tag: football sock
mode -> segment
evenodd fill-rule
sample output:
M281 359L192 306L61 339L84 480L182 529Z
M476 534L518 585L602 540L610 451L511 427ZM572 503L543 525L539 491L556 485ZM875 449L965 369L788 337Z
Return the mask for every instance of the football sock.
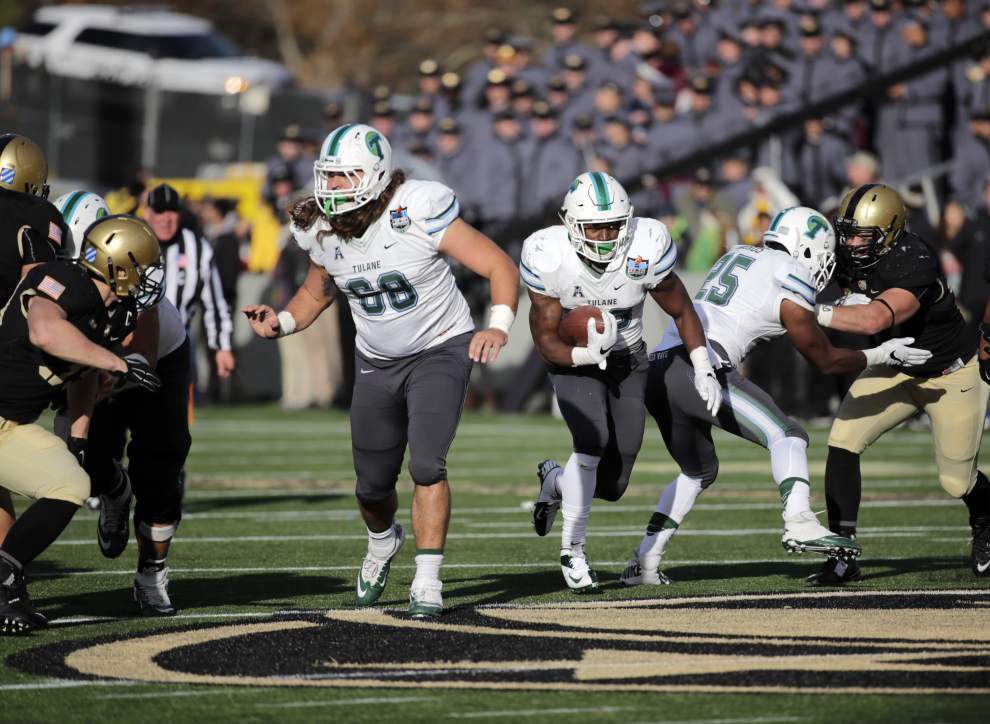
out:
M157 559L152 557L140 557L138 564L138 571L141 573L148 574L162 571L166 565L166 558Z
M658 565L667 544L684 518L691 509L702 490L701 479L687 476L681 473L662 491L654 513L651 517L646 532L637 550L637 556L644 565L651 568Z
M558 483L561 495L561 512L563 521L561 537L561 549L570 549L575 544L585 544L587 523L596 484L597 468L601 457L579 453L572 453L558 478Z
M443 560L443 553L442 549L419 549L415 557L416 572L414 578L414 584L418 581L439 581L439 576L440 570Z
M79 506L68 501L46 498L42 498L27 508L11 527L0 549L24 566L28 564L55 541L69 523Z
M969 510L969 522L971 527L979 527L990 525L990 481L981 471L977 471L977 480L972 489L962 498Z
M393 523L384 531L377 533L368 528L368 552L373 556L380 559L387 559L392 553L394 549L397 536L396 533L395 524Z
M831 531L840 535L855 535L859 508L861 499L861 486L860 455L844 449L829 446L825 474L825 487L829 526Z
M807 442L801 438L788 436L772 442L769 446L772 472L779 491L785 515L790 515L810 510L810 489L807 456Z
M11 586L22 572L23 568L19 561L12 556L0 550L0 585L7 586Z

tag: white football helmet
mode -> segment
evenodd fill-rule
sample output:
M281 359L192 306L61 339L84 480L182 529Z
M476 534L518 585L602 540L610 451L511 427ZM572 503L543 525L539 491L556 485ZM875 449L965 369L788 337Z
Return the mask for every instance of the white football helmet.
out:
M85 231L98 220L109 215L110 211L104 199L100 195L84 190L75 190L58 197L53 203L62 215L69 230L68 236L63 242L61 254L67 258L78 259L80 251L80 245L85 235Z
M810 271L819 292L826 286L836 267L835 248L835 234L831 225L825 217L815 210L807 207L791 207L777 213L763 237L764 246L784 251L804 265Z
M379 196L389 184L392 174L392 155L389 141L372 127L364 124L345 124L332 131L324 140L318 157L314 164L314 194L321 209L327 217L349 212L361 207ZM344 174L350 183L350 187L330 189L329 178L331 173Z
M628 228L633 212L628 195L619 182L611 176L602 172L584 172L574 180L565 196L560 216L568 232L570 241L577 253L596 263L606 263L615 258L627 242ZM610 240L598 241L587 238L586 226L609 223L620 224L617 236Z

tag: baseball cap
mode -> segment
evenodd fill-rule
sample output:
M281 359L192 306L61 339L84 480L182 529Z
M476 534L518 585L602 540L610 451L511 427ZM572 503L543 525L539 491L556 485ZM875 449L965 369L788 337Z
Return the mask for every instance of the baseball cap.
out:
M166 183L162 183L155 187L149 192L147 204L155 213L162 213L168 211L180 211L180 198L178 193L175 188Z

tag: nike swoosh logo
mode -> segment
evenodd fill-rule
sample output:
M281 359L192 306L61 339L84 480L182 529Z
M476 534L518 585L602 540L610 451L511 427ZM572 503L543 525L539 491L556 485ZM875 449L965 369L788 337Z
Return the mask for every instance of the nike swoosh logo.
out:
M623 283L619 285L613 287L613 290L618 290L625 286L625 283Z
M104 538L102 529L98 525L98 540L101 548L108 548L111 542L110 539Z
M383 245L384 250L385 249L388 249L396 245L399 242L394 242L391 244L387 245Z
M581 580L581 576L575 577L569 574L568 573L568 577L572 582L576 583L580 583Z
M361 374L368 374L374 372L374 370L366 370L362 368L363 369L360 369Z
M368 589L362 587L362 581L360 573L357 579L357 594L359 598L363 598L366 594Z
M977 563L976 568L978 573L983 573L990 569L990 561L988 561L984 564Z
M965 393L973 389L973 387L969 387L971 388L966 388L961 390L961 393Z

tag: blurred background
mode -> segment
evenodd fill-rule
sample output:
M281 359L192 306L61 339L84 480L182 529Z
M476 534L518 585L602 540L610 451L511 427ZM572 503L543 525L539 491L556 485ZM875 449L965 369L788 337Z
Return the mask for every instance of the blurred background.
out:
M990 290L982 275L984 246L990 239L990 0L688 0L549 3L503 0L497 4L452 0L181 0L160 5L0 3L0 128L25 134L42 144L50 163L53 196L80 187L105 194L114 212L141 212L145 191L165 179L183 196L183 225L203 235L214 249L223 295L231 308L259 301L282 306L300 283L309 261L285 229L287 208L312 190L312 161L324 136L341 122L368 121L392 141L395 164L414 177L441 180L456 189L464 216L517 258L523 239L534 230L553 223L568 183L586 168L609 171L630 190L636 214L665 221L679 247L679 273L691 289L720 255L736 244L756 244L776 210L801 203L831 214L847 187L878 180L897 186L910 206L910 227L939 249L945 272L974 333ZM231 380L216 380L202 334L199 345L198 404L278 400L288 409L348 406L353 370L353 328L346 304L337 304L310 329L272 345L254 338L234 313L236 372ZM553 404L542 366L531 347L524 299L505 357L490 369L477 370L467 405L487 410L540 412ZM793 414L809 420L829 416L849 381L820 376L780 340L758 349L747 362L749 374ZM487 284L455 269L478 323L486 316ZM658 342L666 322L655 305L647 305L647 341ZM869 340L835 337L836 344L866 347Z

